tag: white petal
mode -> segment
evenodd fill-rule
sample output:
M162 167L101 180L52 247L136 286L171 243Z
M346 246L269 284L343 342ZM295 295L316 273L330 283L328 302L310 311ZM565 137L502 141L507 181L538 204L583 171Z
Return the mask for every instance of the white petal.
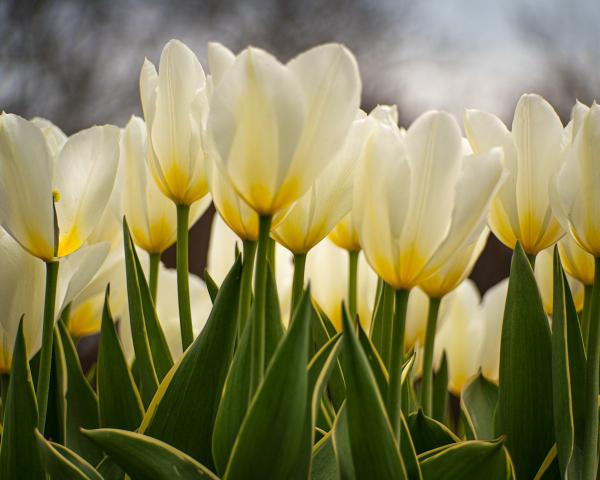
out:
M207 257L207 270L215 282L220 285L226 276L235 261L235 254L236 246L240 252L242 249L242 242L236 235L227 225L217 213L213 218L210 235Z
M219 83L225 71L232 65L235 60L235 55L227 48L223 45L217 42L208 42L208 63L211 76L215 85Z
M54 185L60 196L56 206L60 235L58 256L65 256L77 250L93 231L107 205L114 185L119 157L119 130L113 126L96 126L77 133L68 139L57 160Z
M461 134L458 124L452 116L444 112L427 112L419 117L408 130L405 138L406 148L411 175L409 212L402 234L402 247L405 253L411 253L408 261L414 265L407 269L419 271L443 240L450 226L451 213L455 202L455 184L460 171L461 159Z
M47 143L49 151L52 157L56 157L64 145L67 139L67 137L60 128L48 120L40 117L33 117L31 120L43 133Z
M561 121L551 105L539 95L523 95L516 106L512 129L519 160L516 188L516 197L520 223L520 239L525 250L530 253L534 253L554 243L562 234L551 214L548 191L551 179L558 170L561 163L560 145L563 128ZM558 229L557 236L549 241L543 240L548 231Z
M0 225L26 249L34 255L45 260L53 259L54 254L54 216L52 203L51 162L45 139L39 128L32 123L16 115L3 113L0 117Z
M484 330L483 339L481 347L481 360L482 374L491 381L497 381L499 374L500 348L502 327L508 284L508 279L505 279L487 291L483 299L482 306L482 311L484 326Z

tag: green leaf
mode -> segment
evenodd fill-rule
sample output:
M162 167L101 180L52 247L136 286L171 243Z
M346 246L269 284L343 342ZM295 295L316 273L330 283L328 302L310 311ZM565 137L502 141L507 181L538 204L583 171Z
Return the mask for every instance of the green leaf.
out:
M448 368L446 352L444 351L442 355L442 359L439 367L435 373L433 381L433 400L432 415L433 419L443 423L447 422L448 410L448 401L449 397L448 392Z
M274 354L281 340L284 336L284 330L283 326L276 282L273 270L269 264L267 271L266 295L265 310L265 314L267 319L265 327L266 328L265 337L265 365L268 365Z
M380 278L378 285L378 293L372 318L370 337L379 353L387 368L388 365L390 352L390 344L392 323L391 321L393 313L394 303L394 293L391 287Z
M98 401L94 391L88 382L82 370L76 348L63 322L58 320L57 327L63 347L66 366L67 378L66 404L67 410L67 418L65 446L74 451L91 463L95 464L101 460L102 455L95 445L81 434L80 428L97 428L99 424Z
M473 441L464 441L443 449L421 459L421 471L425 480L437 480L442 478L455 479L471 479L504 480L510 478L511 472L510 461L506 450L503 446L502 441L491 442Z
M488 380L480 373L466 386L461 395L461 408L465 419L477 440L492 440L494 437L494 416L498 399L498 386Z
M66 391L67 381L67 370L62 342L56 327L53 339L52 363L50 387L48 402L48 411L44 430L47 437L52 439L58 443L65 442L67 419Z
M352 457L352 453L349 435L346 405L345 403L340 407L332 428L333 433L332 440L339 473L342 480L354 480L357 478Z
M155 309L154 301L147 282L138 256L132 240L130 238L132 249L133 257L137 274L138 285L141 297L142 305L142 310L151 353L159 384L173 365L173 359L167 342Z
M116 333L109 305L109 287L107 287L102 318L101 332L98 355L97 384L99 403L99 423L101 427L119 428L134 431L140 426L144 413L143 406L137 388L130 371L118 337Z
M303 427L305 420L308 397L308 360L310 313L310 292L306 291L297 307L289 330L277 349L268 367L263 381L257 391L242 425L231 454L224 478L228 479L247 478L289 478L296 468L295 462L302 448L302 443L306 440Z
M58 480L103 480L103 477L84 459L75 453L64 447L58 444L47 441L36 429L35 433L42 459L51 478Z
M7 396L5 400L2 436L0 443L0 479L12 479L37 480L45 477L34 433L38 420L38 413L35 393L29 368L23 330L23 323L21 318L16 336L12 359L11 373Z
M343 360L344 372L347 383L347 398L346 402L348 430L356 478L378 478L403 479L407 478L407 473L386 412L385 406L374 376L354 330L344 310L342 314L344 333L344 347Z
M238 257L223 283L205 327L177 364L164 379L144 418L140 431L145 434L161 440L185 452L212 469L213 465L211 450L214 423L226 376L232 356L236 334L241 261Z
M333 447L332 432L328 432L313 448L311 473L310 480L337 480L340 478L334 449Z
M114 429L85 430L84 433L99 446L133 479L172 480L180 479L185 480L207 479L218 480L216 476L207 468L186 454L161 441L141 434Z
M402 413L401 416L401 438L400 447L401 455L407 471L408 478L413 479L422 480L422 474L420 470L420 466L418 461L417 454L406 419Z
M103 460L97 465L96 469L101 475L104 479L117 480L124 480L125 476L125 472L109 457L105 456Z
M358 335L360 343L369 363L372 372L376 380L382 398L387 398L389 375L385 366L377 350L360 325L358 325Z
M554 442L554 432L552 399L552 351L549 325L542 304L531 266L520 244L517 243L513 256L502 330L497 418L497 434L506 434L506 446L512 457L518 478L531 478L535 475L547 452Z
M438 421L426 416L420 408L416 413L410 414L408 418L408 425L411 437L418 455L428 451L460 441L458 437L442 423Z
M144 406L148 406L158 388L158 379L155 368L150 347L143 310L140 288L139 274L136 267L135 252L126 220L123 217L123 229L127 291L129 314L131 326L132 340L140 383L140 392Z
M217 296L219 290L219 286L218 285L210 275L207 269L205 269L204 272L204 278L211 301L214 305L214 302Z

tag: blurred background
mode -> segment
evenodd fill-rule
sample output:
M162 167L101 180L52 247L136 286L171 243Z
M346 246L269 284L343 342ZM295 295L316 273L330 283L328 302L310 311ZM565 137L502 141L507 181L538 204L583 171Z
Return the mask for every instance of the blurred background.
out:
M422 111L432 108L449 110L462 123L463 108L478 108L494 112L510 125L515 104L523 92L539 92L552 103L565 121L576 98L586 103L600 97L600 2L596 0L341 0L248 0L235 2L222 0L191 1L107 0L1 0L0 5L0 109L27 117L44 116L70 133L93 124L113 123L123 127L131 114L141 115L138 91L138 74L145 56L157 64L163 44L173 37L183 41L195 51L206 69L206 42L217 40L236 52L249 44L270 50L283 61L320 42L338 41L347 45L357 56L363 80L363 108L368 110L380 102L398 104L401 124L406 126ZM490 241L472 276L483 292L508 274L510 252L490 236ZM194 227L191 242L191 267L197 274L203 271L212 210ZM173 264L174 252L167 252L166 261Z

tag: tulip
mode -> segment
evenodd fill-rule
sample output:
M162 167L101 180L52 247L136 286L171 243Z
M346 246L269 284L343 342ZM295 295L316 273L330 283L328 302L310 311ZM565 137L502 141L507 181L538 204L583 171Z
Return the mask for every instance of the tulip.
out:
M208 134L215 156L215 162L247 204L260 215L255 278L255 306L252 392L261 383L265 368L264 351L267 251L272 217L297 200L306 192L340 149L359 106L360 84L357 65L351 53L339 44L323 45L304 52L284 65L263 50L251 47L236 56L220 45L209 44L209 58L214 83L208 120Z
M526 94L521 97L516 107L512 125L512 132L494 115L476 110L466 110L464 119L466 135L475 153L481 153L493 147L502 147L504 152L504 163L508 171L508 178L494 200L489 219L490 226L495 235L512 250L518 240L528 255L533 256L557 242L564 233L562 228L552 213L548 191L551 179L562 164L561 145L563 126L558 116L550 104L538 95Z
M445 315L444 325L439 330L435 347L435 363L439 366L443 352L446 352L448 369L449 389L453 394L459 396L471 377L476 374L480 367L480 350L484 332L479 309L479 294L475 285L470 281L466 281L457 288L456 293Z
M395 431L399 432L400 373L402 365L406 309L409 290L443 268L450 259L481 235L491 200L503 179L502 154L498 148L478 155L463 155L461 134L456 121L446 112L427 112L416 120L403 136L392 118L381 119L367 141L357 170L354 203L360 229L360 241L368 261L380 277L396 291L396 301L390 370L391 385L388 407Z
M311 254L307 259L306 270L306 277L312 286L311 291L313 300L333 324L337 330L341 330L342 326L341 309L342 302L348 303L348 291L345 287L349 273L348 263L344 251L335 245L329 239L324 239L312 249ZM369 329L377 284L377 278L375 274L366 262L361 254L358 260L361 266L357 281L359 294L357 300L357 312L360 323L365 332Z
M177 274L175 270L166 268L162 263L159 265L161 281L158 286L156 305L156 312L174 361L180 359L183 353L180 337L177 295ZM195 275L190 274L190 289L192 301L191 306L194 336L198 336L205 325L211 310L211 303L207 288L203 281ZM133 361L134 353L128 309L125 307L119 326L119 331L123 344L124 353L129 362ZM112 295L111 297L111 308L112 306Z
M0 278L0 303L3 307L4 314L0 319L0 374L10 373L14 342L21 317L23 318L23 326L28 358L30 359L40 350L42 339L42 323L45 282L44 263L24 250L12 237L0 229L0 256L3 260L3 272ZM57 280L57 300L53 318L57 319L61 313L86 286L108 253L108 244L103 244L82 248L77 252L65 258Z
M36 124L13 114L3 113L0 117L0 225L30 253L46 262L46 288L39 376L37 386L39 414L39 430L44 431L52 354L54 312L55 308L59 258L71 254L81 247L93 231L106 206L114 184L118 159L118 130L112 126L96 126L80 132L67 139L58 153L58 143L53 153L48 146L44 134Z
M583 478L592 478L597 470L598 424L598 414L597 399L599 391L600 363L600 204L600 178L598 164L598 151L600 147L600 106L594 103L589 109L581 104L577 104L573 112L571 142L566 145L564 153L564 161L551 186L551 194L553 211L564 229L570 232L579 246L595 258L595 276L589 311L589 326L585 399L586 397L586 424L584 436L584 455Z
M184 349L192 343L193 337L188 278L188 234L190 206L209 192L205 166L204 142L206 121L208 114L208 96L206 78L201 65L192 51L182 43L172 39L165 46L161 55L158 74L153 64L146 59L140 73L140 93L147 130L148 142L147 153L150 169L160 190L175 203L177 215L177 270L180 274L178 295L180 311L182 345Z
M546 314L551 316L553 312L553 285L554 281L553 268L553 248L549 248L539 253L536 259L534 270L535 276L541 296L543 306ZM576 279L567 274L568 285L572 294L576 310L581 312L584 302L584 285Z
M123 210L129 226L134 243L148 253L150 258L150 267L149 280L151 292L155 299L158 279L158 266L161 254L175 242L177 231L177 216L171 201L163 195L152 177L146 160L147 156L147 130L143 120L136 116L132 116L122 133L121 144L121 164L123 171L123 182L128 187L123 189ZM209 206L211 197L206 196L191 205L188 228L192 227Z

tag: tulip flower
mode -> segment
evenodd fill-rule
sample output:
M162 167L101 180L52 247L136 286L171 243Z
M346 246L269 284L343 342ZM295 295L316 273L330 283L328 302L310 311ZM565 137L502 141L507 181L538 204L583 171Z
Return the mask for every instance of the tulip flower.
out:
M388 406L393 425L399 432L400 371L402 367L405 318L409 290L440 270L454 256L481 235L491 200L503 179L502 154L498 148L478 155L463 155L461 134L456 121L446 112L427 112L418 118L403 136L392 118L381 119L367 141L356 174L357 181L353 207L359 220L361 245L370 264L380 277L396 291L396 308L394 321L390 372L391 384Z
M265 367L264 352L266 281L266 256L272 217L301 197L335 156L342 146L359 106L360 84L357 65L351 53L339 44L322 45L302 53L284 65L263 50L250 47L236 56L220 45L209 44L209 56L214 84L208 121L208 136L213 145L216 163L238 193L260 216L255 279L255 342L253 346L253 392L262 379Z
M586 427L584 435L584 454L583 478L592 478L597 469L598 425L598 416L597 399L599 391L600 363L600 186L600 178L598 164L598 151L600 147L600 106L594 103L589 109L579 103L573 111L572 141L565 147L564 156L565 160L551 186L552 205L554 213L564 229L570 232L579 246L587 252L595 257L595 277L590 306L586 385Z
M534 270L535 276L540 293L544 309L547 315L551 316L553 312L553 284L554 280L553 269L553 247L541 251L536 260ZM584 286L581 282L567 274L568 285L571 291L577 312L583 310L584 298Z
M158 317L174 361L178 360L183 355L179 327L179 318L177 296L177 274L175 270L166 268L162 263L159 265L161 281L158 286L156 301L156 312ZM191 306L194 336L197 336L205 325L211 310L212 305L205 283L198 277L190 273L190 290L192 301ZM125 307L119 326L119 332L123 345L125 355L129 362L134 360L134 351L128 309ZM111 308L112 306L112 295L111 297Z
M147 130L143 120L136 116L132 116L122 133L121 144L121 161L123 172L123 182L128 187L123 189L123 210L129 226L134 243L148 253L150 257L150 266L149 281L152 294L155 298L158 279L158 265L161 254L175 242L177 233L177 215L171 201L163 195L152 177L146 160L147 156ZM210 197L206 196L191 205L188 225L190 229L210 205ZM119 231L122 228L119 221Z
M518 239L528 255L533 256L557 242L565 232L552 214L548 192L551 180L562 164L561 145L563 126L558 116L550 104L538 95L528 94L521 97L516 107L511 131L494 115L476 110L466 110L464 119L466 134L474 153L482 153L493 147L502 147L504 152L504 163L508 171L508 178L494 200L490 214L489 223L493 232L504 244L513 250Z
M342 327L341 308L342 302L348 304L348 291L345 287L349 273L348 263L344 251L335 245L328 239L324 239L313 248L306 264L306 279L310 282L313 300L339 331ZM365 331L369 330L378 278L360 254L359 259L360 267L357 282L359 294L357 300L357 311L360 324Z
M444 350L446 354L448 367L449 390L455 395L459 396L471 377L476 374L480 367L480 350L484 332L479 310L479 294L475 285L471 281L466 281L457 288L456 293L446 313L444 324L440 329L437 336L435 347L435 363L439 366Z
M484 295L481 306L481 313L484 325L483 330L484 330L481 348L480 361L482 374L489 380L498 383L499 375L500 349L504 312L508 287L508 278L500 282L488 290Z
M40 350L42 338L45 280L44 263L28 253L9 235L0 228L0 256L3 260L3 269L0 278L0 303L5 311L0 320L0 374L5 374L10 372L14 342L20 319L22 318L27 352L29 360ZM106 257L108 250L108 244L101 244L82 248L77 252L65 258L57 280L57 303L52 319L57 319L61 313L86 286Z
M207 84L204 72L194 53L180 41L172 40L165 45L161 55L158 74L153 64L146 59L140 73L140 92L148 137L147 156L151 171L160 190L175 203L177 215L177 270L180 276L178 293L180 313L182 344L184 349L192 343L193 337L188 279L188 233L190 206L209 192L206 173L204 140L208 108Z
M118 158L118 128L111 126L96 126L75 134L65 141L59 153L51 152L42 131L37 125L16 115L3 113L0 117L0 225L31 254L45 261L47 273L41 356L37 389L39 413L39 430L44 430L50 375L54 315L59 264L57 260L78 250L92 233L108 202L115 180Z

